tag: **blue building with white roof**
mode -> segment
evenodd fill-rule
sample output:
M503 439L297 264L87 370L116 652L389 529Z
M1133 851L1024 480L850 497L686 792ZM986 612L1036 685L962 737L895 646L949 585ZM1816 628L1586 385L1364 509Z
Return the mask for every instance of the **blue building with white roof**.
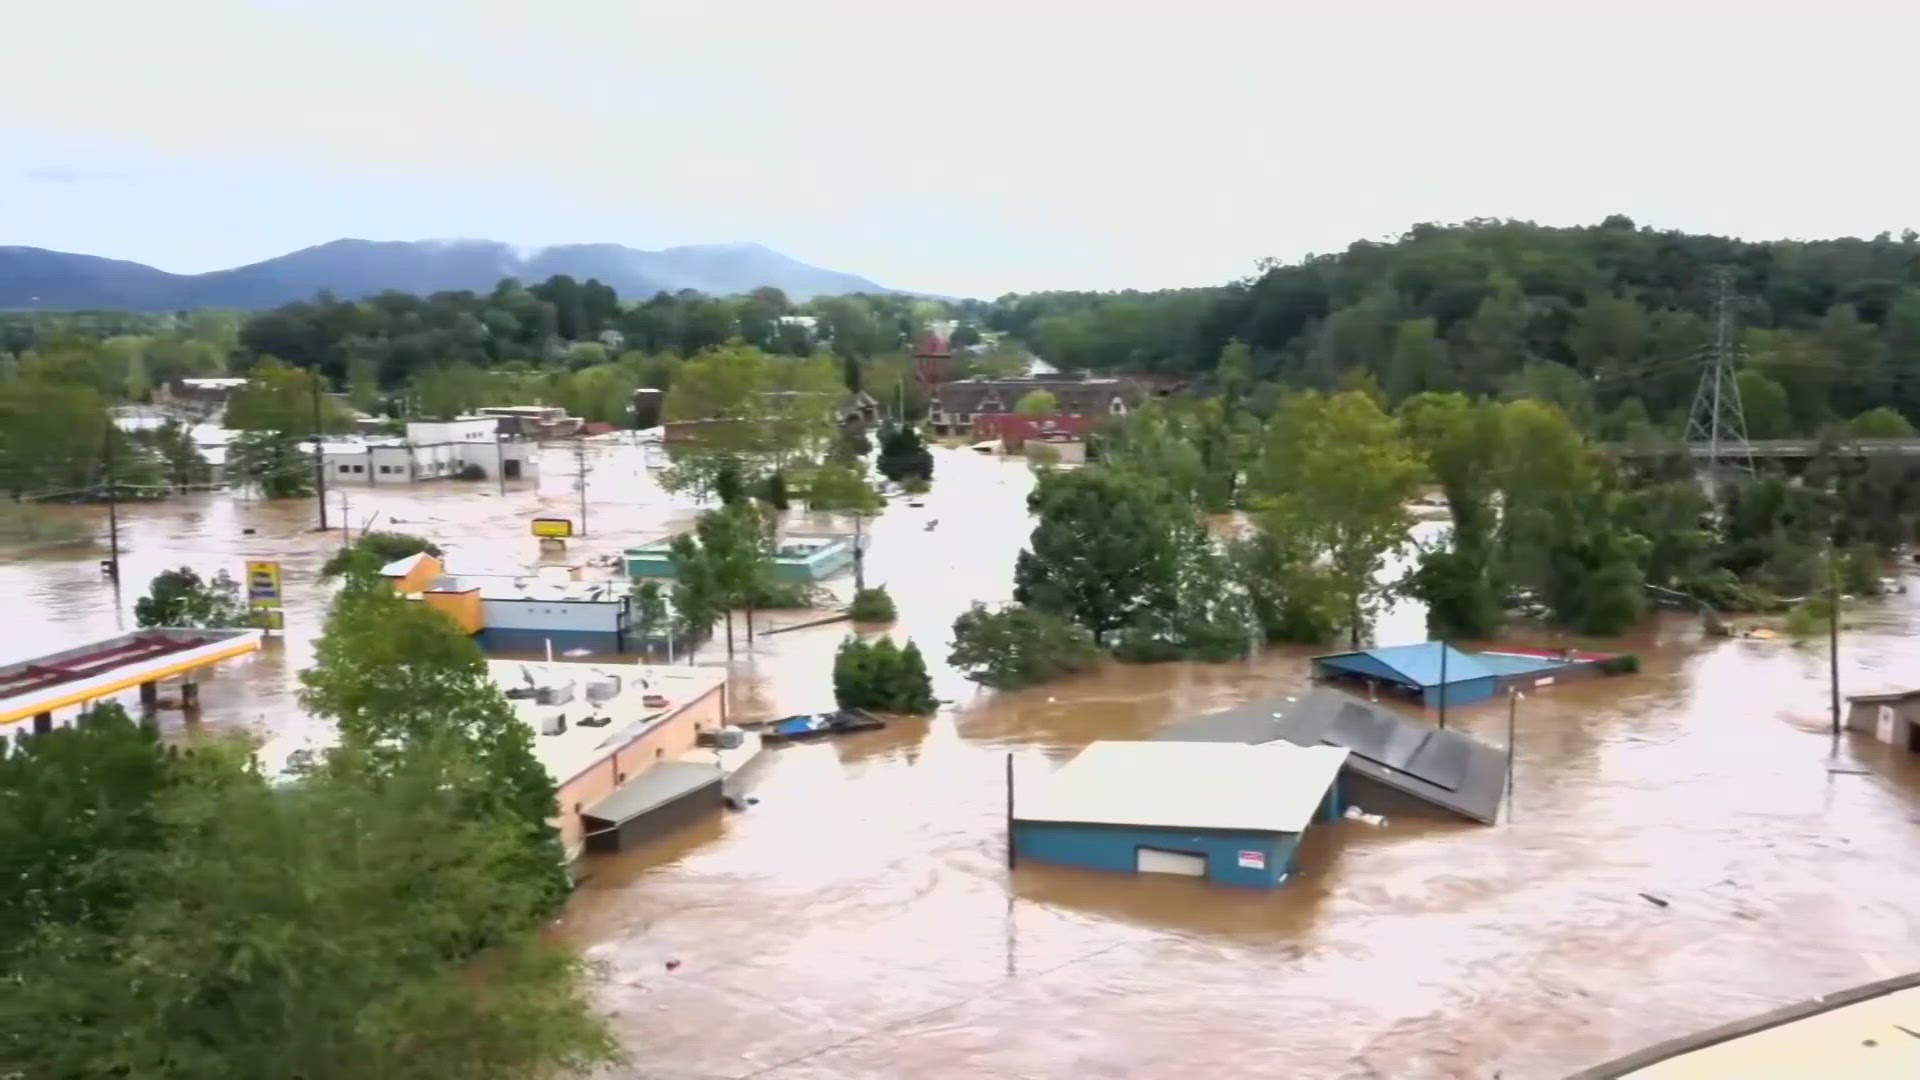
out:
M1348 750L1332 746L1304 747L1281 741L1256 746L1222 742L1099 741L1048 777L1022 785L1015 793L1011 840L1016 858L1118 872L1161 873L1201 877L1218 884L1273 889L1290 875L1301 836L1313 821L1337 818L1342 810L1337 781Z

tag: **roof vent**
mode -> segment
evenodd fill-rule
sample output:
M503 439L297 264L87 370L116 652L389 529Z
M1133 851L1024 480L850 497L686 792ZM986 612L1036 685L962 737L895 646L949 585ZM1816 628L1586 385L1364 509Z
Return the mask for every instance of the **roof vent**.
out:
M588 682L585 689L585 695L588 702L594 705L600 705L619 695L622 685L621 677L617 675L603 675Z

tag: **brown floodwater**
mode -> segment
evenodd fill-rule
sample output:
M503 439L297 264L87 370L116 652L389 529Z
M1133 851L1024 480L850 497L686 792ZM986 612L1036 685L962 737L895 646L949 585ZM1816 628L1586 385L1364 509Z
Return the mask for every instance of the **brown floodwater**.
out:
M623 1075L670 1078L1023 1077L1554 1078L1644 1044L1920 965L1920 759L1847 736L1829 758L1825 648L1775 641L1703 639L1693 619L1662 618L1614 645L1642 655L1641 674L1546 690L1520 703L1512 817L1491 828L1393 818L1382 828L1347 820L1310 833L1299 874L1273 894L1230 890L1183 878L1110 875L1004 861L1004 760L1032 776L1096 739L1146 737L1170 719L1301 686L1308 650L1274 650L1238 664L1117 667L1015 694L979 690L944 666L950 620L971 601L1006 598L1031 478L1018 463L945 450L923 509L897 504L874 524L869 576L890 586L903 615L895 636L920 641L946 705L937 716L831 742L777 749L752 768L758 805L595 862L558 928L596 962L596 993L634 1059ZM234 570L247 558L282 559L291 591L286 641L214 676L203 724L279 735L304 729L290 689L325 603L313 572L339 534L312 534L312 504L243 504L221 496L126 511L127 594L164 566ZM352 517L426 533L467 558L519 563L536 556L527 517L576 513L570 455L548 453L542 480L511 491L454 483L351 492ZM116 631L112 592L87 554L0 564L0 590L18 616L0 625L0 660ZM808 710L829 704L831 655L846 629L828 626L762 637L736 661L735 707L754 715ZM1860 607L1841 641L1842 690L1860 692L1920 682L1920 592ZM650 483L635 454L603 451L589 483L590 554L656 535L689 514ZM1506 739L1505 705L1452 710L1450 719L1496 742ZM1382 644L1420 639L1420 612L1402 607L1381 620Z

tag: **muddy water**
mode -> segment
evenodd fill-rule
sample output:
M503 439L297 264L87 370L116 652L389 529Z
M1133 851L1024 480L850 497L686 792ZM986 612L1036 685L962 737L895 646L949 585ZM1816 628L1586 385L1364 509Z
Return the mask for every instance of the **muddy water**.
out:
M1690 620L1660 622L1621 644L1643 655L1641 675L1544 691L1519 705L1514 816L1492 829L1392 819L1383 829L1346 821L1310 834L1300 874L1273 895L1223 890L1194 881L1004 866L1004 760L1032 776L1096 738L1147 736L1170 718L1300 686L1305 652L1276 651L1240 664L1119 667L1019 694L980 692L941 664L950 619L971 600L1005 598L1029 479L1020 465L953 451L939 455L937 488L920 510L898 505L875 523L869 576L891 587L903 615L896 633L922 642L948 707L937 717L839 741L777 750L755 767L757 808L695 826L640 850L600 861L560 927L599 963L598 992L634 1057L633 1075L656 1077L1552 1077L1658 1039L1920 965L1920 760L1848 738L1829 768L1824 650L1771 642L1702 640ZM311 507L208 502L131 511L128 583L181 561L209 570L264 556L288 563L292 633L279 650L222 673L208 694L208 723L282 731L301 725L288 688L324 602L311 573L335 539L310 534ZM533 552L524 519L537 513L577 513L566 457L549 456L541 482L503 496L464 484L352 493L355 521L376 508L464 553L521 562ZM0 626L0 655L17 655L115 630L114 607L89 558L0 565L0 591L40 614ZM764 636L738 660L738 705L754 713L808 710L829 700L829 663L842 626ZM1862 611L1842 642L1842 685L1857 692L1920 681L1909 639L1920 622L1919 594ZM589 483L590 551L653 534L686 515L620 454L607 454ZM1455 722L1504 741L1505 707L1455 709ZM1382 643L1419 639L1418 612L1397 611L1381 624Z

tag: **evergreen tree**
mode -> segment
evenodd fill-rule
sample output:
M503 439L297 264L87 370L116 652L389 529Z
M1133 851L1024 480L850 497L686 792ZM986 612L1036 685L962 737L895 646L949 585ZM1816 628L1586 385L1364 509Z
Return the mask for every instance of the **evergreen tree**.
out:
M937 710L937 702L933 694L931 681L924 658L916 643L910 639L900 652L895 680L893 711L910 715L928 714Z
M887 480L899 483L914 480L930 482L933 475L933 461L931 453L918 431L910 425L888 424L881 429L876 467Z

